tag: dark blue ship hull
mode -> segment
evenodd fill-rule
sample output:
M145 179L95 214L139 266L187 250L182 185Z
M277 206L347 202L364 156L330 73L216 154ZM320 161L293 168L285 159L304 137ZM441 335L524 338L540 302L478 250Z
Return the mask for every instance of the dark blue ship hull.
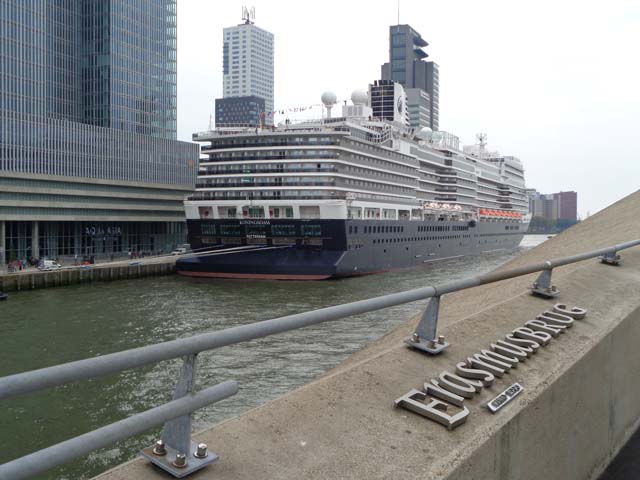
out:
M217 220L188 220L189 241L195 252L215 248L215 253L199 255L178 260L177 271L183 275L198 277L253 278L292 280L312 280L369 274L410 267L442 259L477 254L492 250L514 248L519 244L526 231L518 221L467 222L368 220L253 220L221 219Z

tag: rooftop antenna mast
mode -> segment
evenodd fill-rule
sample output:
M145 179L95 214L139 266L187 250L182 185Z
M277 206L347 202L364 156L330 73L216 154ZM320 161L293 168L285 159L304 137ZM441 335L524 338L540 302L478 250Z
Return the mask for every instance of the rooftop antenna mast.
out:
M484 158L485 154L485 148L487 144L486 139L487 141L487 134L485 133L477 133L476 137L478 141L480 158Z
M255 7L248 8L244 5L242 8L242 19L247 25L254 24L255 18Z
M400 0L397 0L397 23L399 26L400 22Z

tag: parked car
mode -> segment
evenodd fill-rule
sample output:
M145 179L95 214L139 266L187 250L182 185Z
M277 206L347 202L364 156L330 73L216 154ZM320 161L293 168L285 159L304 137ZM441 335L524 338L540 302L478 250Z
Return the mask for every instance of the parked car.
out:
M187 248L182 247L178 247L171 252L171 255L181 255L187 253Z
M44 260L38 265L38 269L44 271L54 270L62 268L62 266L58 263L52 260Z

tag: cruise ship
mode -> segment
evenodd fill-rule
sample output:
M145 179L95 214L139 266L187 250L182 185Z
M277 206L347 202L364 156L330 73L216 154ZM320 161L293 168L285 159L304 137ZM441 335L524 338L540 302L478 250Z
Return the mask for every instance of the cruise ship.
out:
M519 159L488 149L485 135L478 135L478 144L461 148L459 138L447 132L408 128L406 122L374 117L366 91L355 91L338 118L329 116L336 96L322 95L328 112L325 118L264 128L230 127L193 134L193 139L202 145L196 191L185 202L189 242L195 253L176 262L179 274L196 277L248 278L291 280L315 280L377 273L421 265L445 259L517 247L528 228L529 219L523 167ZM396 105L402 114L402 97Z

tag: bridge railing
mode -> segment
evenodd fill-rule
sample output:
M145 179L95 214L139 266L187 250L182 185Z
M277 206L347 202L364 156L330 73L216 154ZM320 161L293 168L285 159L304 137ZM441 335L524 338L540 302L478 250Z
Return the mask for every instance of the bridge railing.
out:
M82 380L99 377L182 357L183 363L173 401L123 420L0 465L0 479L16 479L27 478L100 448L164 424L162 439L142 452L149 460L178 477L182 477L215 461L219 458L203 444L196 445L190 438L192 413L199 408L232 396L238 391L238 384L232 380L195 392L196 362L198 353L351 316L426 299L430 299L413 335L405 341L412 348L435 354L439 353L449 345L442 336L437 336L437 323L441 295L538 272L542 272L530 288L532 294L548 298L556 297L560 291L550 282L553 268L599 257L604 264L618 265L621 260L617 252L640 245L640 239L608 247L531 265L500 271L435 285L320 309L128 350L12 375L0 378L0 400Z

